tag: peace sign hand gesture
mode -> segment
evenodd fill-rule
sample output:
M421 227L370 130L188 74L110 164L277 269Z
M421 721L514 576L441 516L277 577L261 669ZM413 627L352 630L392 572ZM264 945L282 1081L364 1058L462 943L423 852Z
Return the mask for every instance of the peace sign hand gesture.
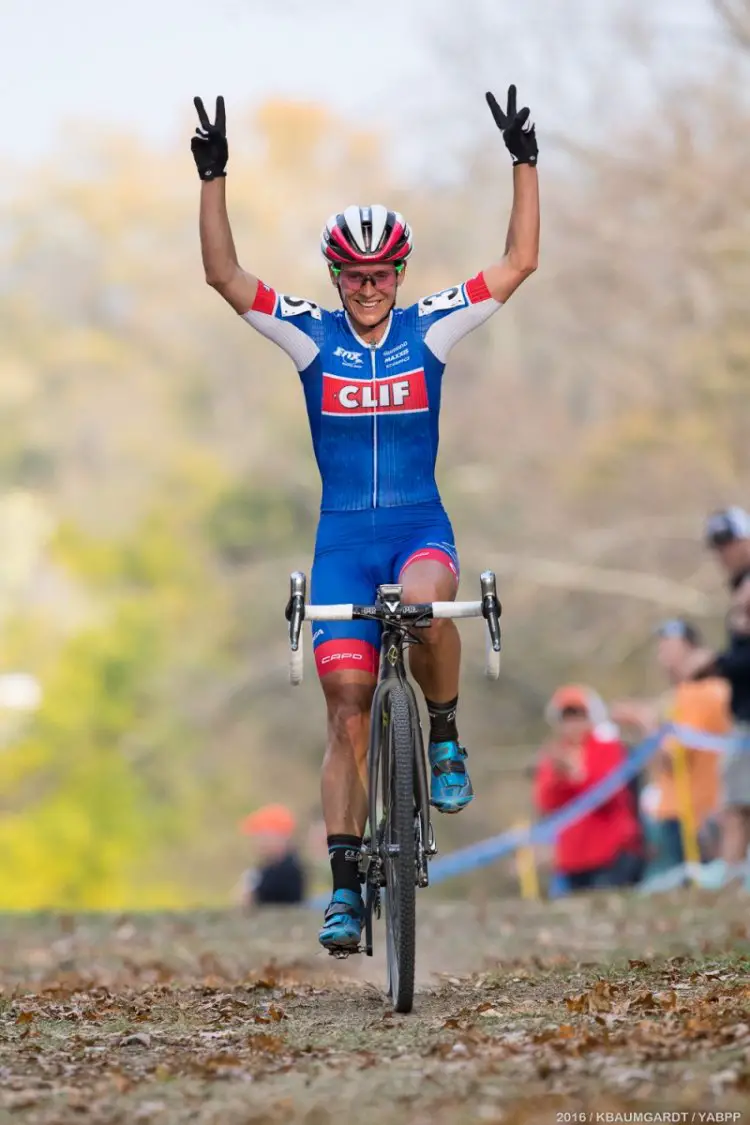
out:
M226 136L226 122L224 98L220 95L216 100L215 122L211 123L206 112L202 99L198 97L193 98L201 127L197 129L191 141L191 148L201 180L207 181L226 176L226 166L228 159L228 146Z
M517 110L517 93L515 85L509 85L506 111L502 110L492 92L486 92L486 99L498 128L502 131L504 141L513 158L514 166L523 163L536 166L538 153L534 122L530 119L530 111L528 107Z

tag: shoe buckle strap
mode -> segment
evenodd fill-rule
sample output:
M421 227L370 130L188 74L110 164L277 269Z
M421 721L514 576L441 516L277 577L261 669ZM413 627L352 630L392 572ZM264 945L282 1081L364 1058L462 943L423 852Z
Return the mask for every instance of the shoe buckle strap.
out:
M359 921L361 916L359 911L353 906L344 902L332 901L325 911L324 920L327 924L334 916L346 915L354 920Z
M446 758L432 764L431 770L434 777L438 777L442 775L457 774L466 775L466 767L462 759Z

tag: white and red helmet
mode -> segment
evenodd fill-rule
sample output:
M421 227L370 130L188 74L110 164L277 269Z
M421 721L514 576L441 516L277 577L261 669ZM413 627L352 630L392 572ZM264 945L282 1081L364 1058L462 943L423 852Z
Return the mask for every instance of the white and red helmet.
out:
M349 264L395 262L404 262L412 252L413 246L411 230L401 214L390 210L381 205L362 207L350 205L343 212L330 216L321 236L321 250L328 263L337 267Z

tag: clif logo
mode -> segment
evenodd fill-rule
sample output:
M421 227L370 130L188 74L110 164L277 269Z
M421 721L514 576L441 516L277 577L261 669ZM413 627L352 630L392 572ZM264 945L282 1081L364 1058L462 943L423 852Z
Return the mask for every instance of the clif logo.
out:
M420 369L395 376L374 380L350 381L344 376L336 376L325 373L323 377L323 394L322 413L326 415L367 415L426 411L429 407L424 371Z

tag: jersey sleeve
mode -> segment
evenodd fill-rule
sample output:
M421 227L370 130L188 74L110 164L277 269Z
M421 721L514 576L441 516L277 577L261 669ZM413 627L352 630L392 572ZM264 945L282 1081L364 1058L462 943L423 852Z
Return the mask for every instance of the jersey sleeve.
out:
M484 322L501 307L501 303L493 299L486 284L483 272L461 284L448 288L418 301L416 306L417 324L426 346L440 362L445 363L452 347L461 339Z
M241 316L260 333L275 343L287 353L300 373L304 372L319 355L324 328L324 316L328 314L312 301L278 293L260 280L252 308Z

